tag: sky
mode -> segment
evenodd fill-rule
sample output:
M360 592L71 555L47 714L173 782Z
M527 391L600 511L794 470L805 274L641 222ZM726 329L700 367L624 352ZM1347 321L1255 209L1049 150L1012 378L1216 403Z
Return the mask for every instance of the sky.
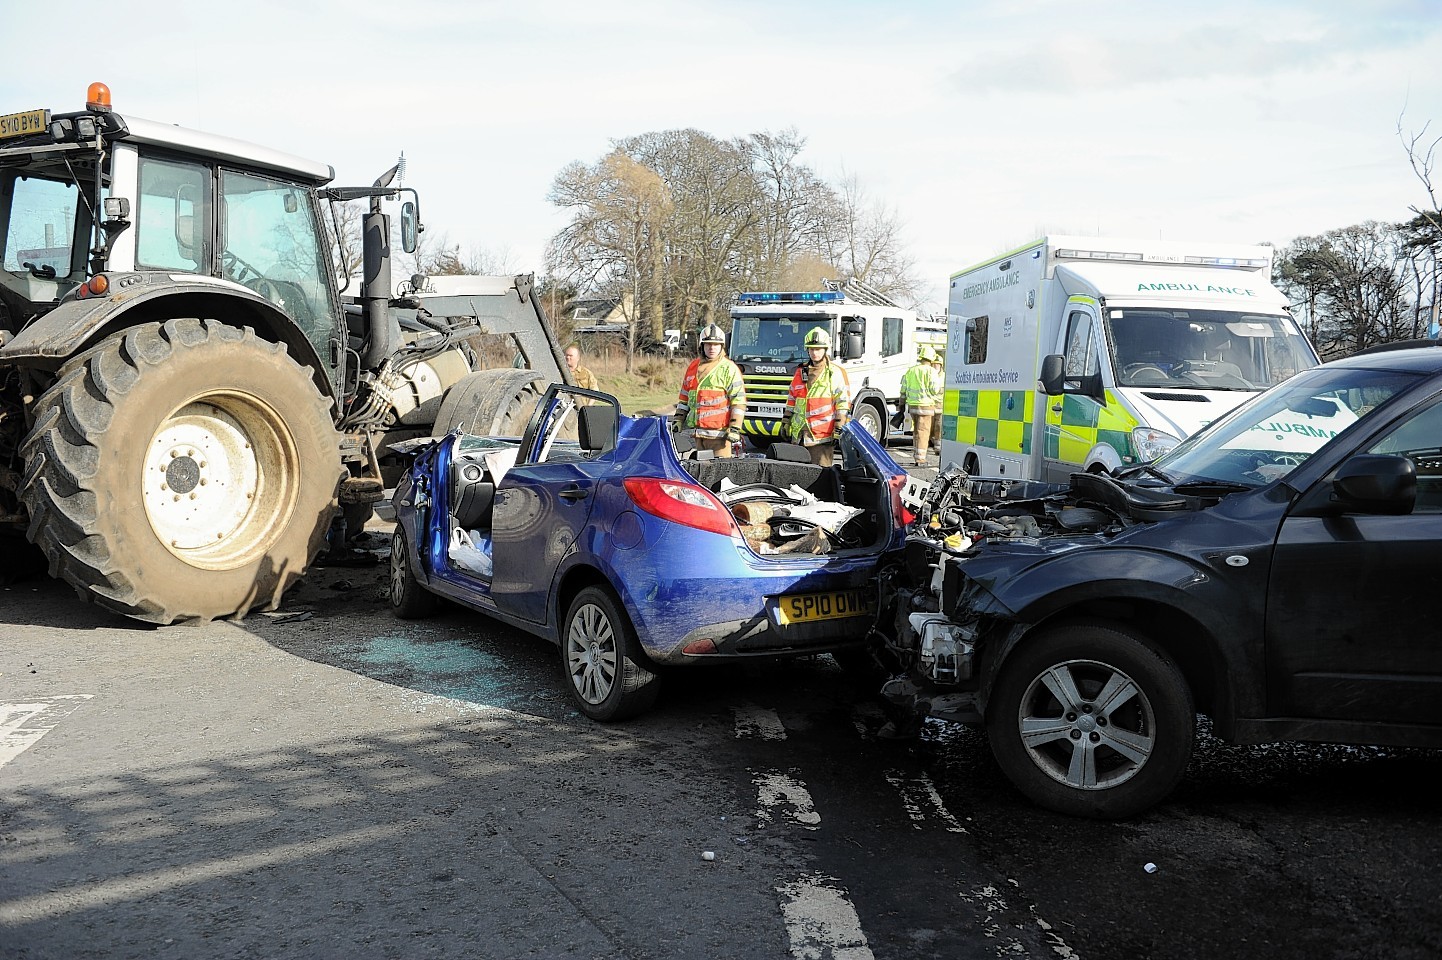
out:
M896 216L932 307L943 311L949 275L1049 232L1157 239L1273 243L1373 220L1399 221L1428 202L1398 131L1429 145L1442 135L1442 0L1211 0L1205 3L922 0L721 0L717 2L490 0L315 0L219 5L127 0L6 4L6 53L0 60L0 111L81 109L89 82L108 83L116 111L236 137L333 165L339 185L369 184L405 152L407 185L418 189L428 236L497 258L516 271L543 273L545 243L567 220L546 198L556 174L569 162L595 163L619 138L688 126L722 139L795 128L808 142L800 159L834 184L849 176Z

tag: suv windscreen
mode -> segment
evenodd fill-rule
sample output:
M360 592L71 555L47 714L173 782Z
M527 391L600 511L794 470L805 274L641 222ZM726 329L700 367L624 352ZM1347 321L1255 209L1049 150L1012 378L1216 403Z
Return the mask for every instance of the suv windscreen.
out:
M1417 382L1417 376L1406 372L1345 368L1314 368L1238 407L1216 425L1192 437L1154 463L1156 470L1178 482L1212 481L1260 487L1283 478L1336 435Z

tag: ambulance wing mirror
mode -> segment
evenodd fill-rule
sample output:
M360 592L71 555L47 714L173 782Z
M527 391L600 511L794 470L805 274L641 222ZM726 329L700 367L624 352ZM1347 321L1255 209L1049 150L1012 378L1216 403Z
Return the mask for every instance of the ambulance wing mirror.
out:
M1043 357L1038 379L1044 392L1049 396L1070 394L1086 396L1105 404L1105 397L1100 374L1074 375L1070 376L1066 375L1064 357L1058 353Z
M1043 358L1038 379L1045 393L1049 396L1057 396L1063 393L1064 356L1058 354L1051 354Z

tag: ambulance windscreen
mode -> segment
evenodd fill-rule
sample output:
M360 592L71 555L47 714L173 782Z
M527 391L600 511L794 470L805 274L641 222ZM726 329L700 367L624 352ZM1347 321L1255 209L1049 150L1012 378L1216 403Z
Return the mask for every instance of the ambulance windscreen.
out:
M1317 364L1304 338L1291 317L1223 311L1149 308L1114 308L1107 311L1108 337L1119 386L1256 392Z

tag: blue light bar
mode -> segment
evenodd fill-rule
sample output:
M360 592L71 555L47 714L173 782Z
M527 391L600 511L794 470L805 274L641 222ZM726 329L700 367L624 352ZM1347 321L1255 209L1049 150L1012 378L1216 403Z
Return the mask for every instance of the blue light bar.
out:
M738 300L745 302L769 303L774 302L836 302L844 299L844 295L838 291L792 291L790 292L744 292L738 295Z

